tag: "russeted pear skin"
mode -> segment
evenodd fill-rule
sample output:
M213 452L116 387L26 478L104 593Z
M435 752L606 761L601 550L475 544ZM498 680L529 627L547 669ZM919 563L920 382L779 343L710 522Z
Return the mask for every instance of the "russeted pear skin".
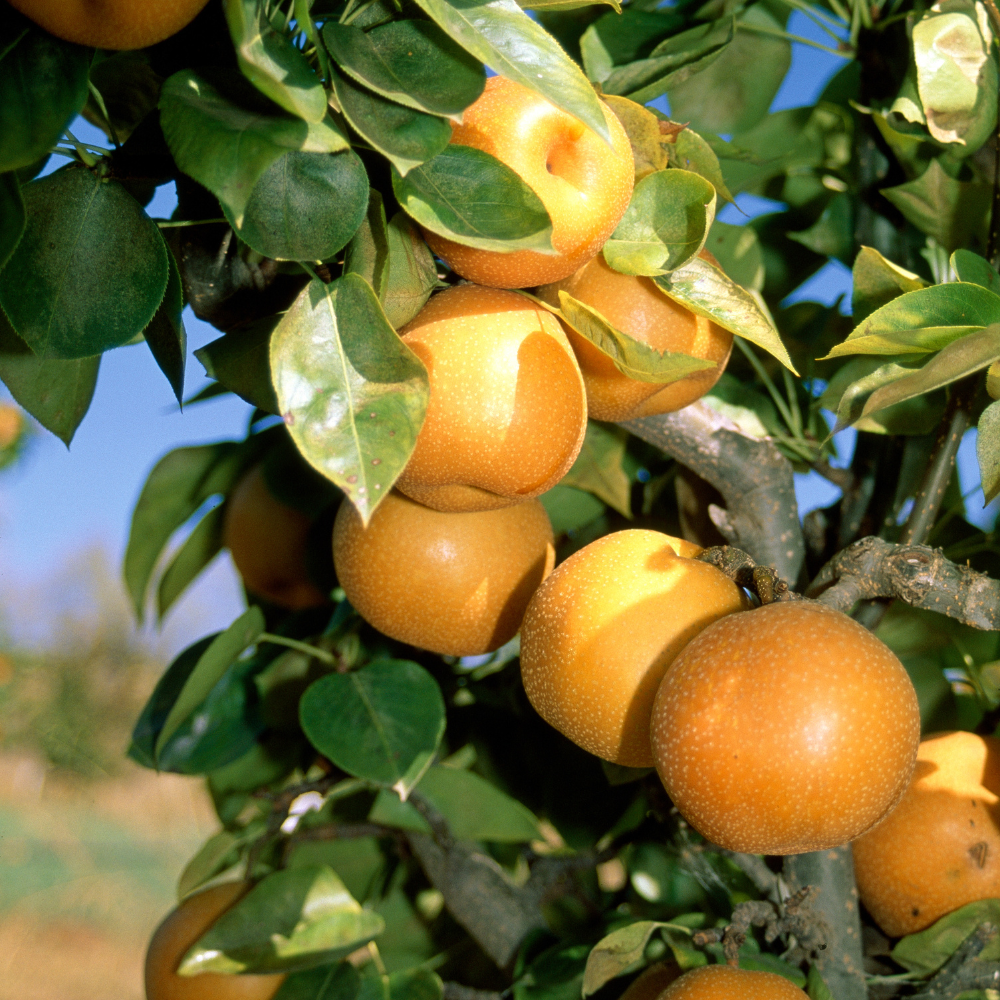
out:
M786 978L773 972L740 969L722 965L708 965L687 972L670 985L661 995L660 1000L805 1000L807 995Z
M733 342L732 333L665 296L650 278L619 273L610 268L602 255L598 255L578 271L564 280L539 288L538 296L558 308L560 290L598 311L612 326L660 352L682 353L716 363L716 367L692 374L672 383L661 385L632 379L620 371L609 357L570 328L567 333L580 365L587 393L588 411L593 419L612 421L626 420L679 410L705 395L719 379L729 359Z
M228 882L199 892L187 898L163 920L151 939L145 961L145 987L147 1000L270 1000L277 993L285 978L284 974L234 975L203 973L189 977L177 975L176 970L187 951L221 915L236 903L247 890L248 883Z
M674 661L657 694L650 730L656 766L667 793L686 820L708 840L732 851L780 855L816 851L847 843L873 827L900 801L913 771L919 739L920 721L916 694L904 667L887 646L851 618L814 601L799 600L772 604L721 619L702 631Z
M482 285L503 288L529 288L566 277L598 253L613 232L629 204L634 182L634 162L628 136L613 111L600 102L611 140L611 144L577 119L524 85L498 75L488 79L483 94L463 112L463 122L454 128L451 142L484 150L511 168L539 198L552 220L551 241L554 255L525 249L507 253L469 247L425 230L424 235L432 250L462 277Z
M586 428L587 412L582 377L560 322L548 311L516 292L462 284L433 296L415 319L402 330L402 339L425 362L430 378L430 398L426 417L409 461L395 487L418 502L442 511L478 511L514 505L541 494L556 484L569 470L581 448Z
M921 741L913 779L898 806L877 826L853 844L855 873L860 897L879 927L892 938L919 932L945 915L969 903L1000 896L1000 739L961 731L934 734Z
M131 50L146 48L175 34L192 21L206 5L207 0L73 0L10 0L12 6L54 35L67 41L96 48Z
M229 550L235 566L249 591L281 607L294 610L321 606L329 600L308 575L307 546L311 521L305 514L281 502L268 489L261 465L257 465L242 478L227 501L223 526L223 544Z
M394 491L385 497L365 529L354 507L346 500L338 510L333 533L333 553L339 581L350 603L370 624L392 638L431 651L454 656L477 655L497 649L516 635L530 598L552 568L555 556L551 523L542 504L535 500L504 509L464 513L434 511Z
M672 660L695 635L718 618L748 606L743 592L715 566L677 555L678 541L657 531L632 529L605 535L572 555L554 571L533 597L526 614L521 635L521 672L526 695L542 718L582 748L606 760L631 767L653 766L648 727L656 691Z

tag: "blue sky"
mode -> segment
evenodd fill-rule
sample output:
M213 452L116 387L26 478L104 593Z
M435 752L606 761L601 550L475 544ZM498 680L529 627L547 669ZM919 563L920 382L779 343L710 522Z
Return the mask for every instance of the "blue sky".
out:
M179 445L243 436L249 407L231 396L179 410L168 386L144 344L108 352L103 361L94 401L69 450L42 429L34 435L23 462L0 474L0 593L7 598L9 629L19 634L10 607L25 607L25 594L31 594L31 614L44 617L46 607L56 608L56 577L69 558L86 547L100 546L117 565L125 548L131 509L150 468L163 453ZM241 611L241 597L232 564L223 556L176 607L167 644L170 652L212 630L224 627ZM844 60L816 49L795 43L791 69L771 109L775 110L812 103ZM833 262L796 295L830 303L850 288L850 271ZM797 478L802 510L831 503L838 491L814 474ZM973 435L963 443L960 467L964 492L978 485ZM192 351L219 335L212 327L196 319L188 308L184 318ZM176 204L172 184L159 190L148 211L155 217L168 217ZM828 44L829 39L805 16L793 12L788 30ZM188 358L187 396L206 382L200 362ZM79 139L103 143L103 135L80 119L72 128ZM751 215L767 208L745 197L740 204ZM746 220L734 211L723 220L736 223ZM981 493L978 505L970 497L970 509L981 509Z

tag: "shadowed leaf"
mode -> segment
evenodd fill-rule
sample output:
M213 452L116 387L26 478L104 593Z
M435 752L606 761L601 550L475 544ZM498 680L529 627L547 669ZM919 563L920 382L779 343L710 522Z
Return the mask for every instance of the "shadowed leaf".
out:
M404 178L393 172L393 191L402 208L421 226L454 241L480 249L507 252L528 249L543 253L555 253L551 243L552 225L550 217L536 194L515 172L489 153L464 145L449 145L430 161L411 170Z
M223 0L223 5L240 68L245 76L265 95L287 111L311 123L319 123L324 119L327 109L326 95L321 83L304 56L286 36L276 31L267 18L264 6L255 0Z
M358 670L343 674L330 674L310 685L299 706L302 727L313 746L350 775L398 788L405 797L429 764L444 732L444 704L438 684L428 672L414 662L398 660L377 660Z
M157 228L130 194L117 181L103 181L88 169L72 165L22 187L28 222L26 231L0 275L0 303L19 336L41 357L69 359L88 357L129 342L147 326L163 300L169 277L168 251Z
M419 111L446 117L457 116L480 96L486 83L483 65L458 45L436 24L430 21L405 19L393 21L364 32L353 26L330 21L323 26L323 39L342 70L362 84L386 98Z
M990 503L1000 492L1000 403L994 402L983 411L978 422L977 453L982 485L985 496L985 504Z

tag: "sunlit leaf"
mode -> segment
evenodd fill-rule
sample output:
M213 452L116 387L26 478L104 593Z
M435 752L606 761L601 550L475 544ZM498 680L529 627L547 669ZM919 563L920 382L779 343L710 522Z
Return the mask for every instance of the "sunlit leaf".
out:
M934 390L984 368L1000 357L1000 324L994 324L984 329L967 335L949 344L917 371L875 391L865 404L862 415L867 415L890 405Z
M648 276L661 275L683 266L701 250L715 216L716 192L712 184L696 173L678 168L653 172L635 186L629 206L611 237L604 245L603 254L609 266L622 273Z
M717 267L697 256L677 270L653 279L662 292L698 314L705 316L722 327L764 349L794 373L795 369L769 315L759 299L736 283Z
M667 165L667 155L656 116L645 107L623 97L608 95L603 99L622 125L629 139L633 156L636 183L655 171L664 169Z
M276 871L264 878L234 906L223 914L214 924L184 955L177 969L180 976L194 976L204 972L228 973L293 971L335 961L377 936L386 924L377 913L365 910L349 894L336 874L328 866L299 866Z
M902 294L927 287L926 281L888 260L874 248L862 247L854 262L852 276L852 313L858 325L877 310Z
M271 374L281 413L300 452L312 466L342 489L358 510L365 524L408 462L425 415L429 396L429 383L425 366L392 329L370 285L356 273L348 273L329 286L315 279L302 292L274 330L270 341Z
M982 485L985 496L984 502L988 505L1000 492L1000 403L994 402L984 410L979 419L977 427L977 455Z
M455 41L478 60L499 74L534 90L599 134L610 144L610 131L599 101L583 73L548 32L521 10L513 0L417 0L418 5Z
M996 294L1000 295L1000 276L987 260L979 255L968 250L961 249L956 251L951 255L950 264L959 281L978 284Z
M927 353L939 350L957 339L1000 321L1000 296L977 284L966 282L953 282L942 285L936 285L901 294L871 314L855 328L844 342L835 346L826 357L830 358L854 354L880 354Z
M982 26L988 36L983 39L976 5L970 0L950 3L945 11L934 9L925 12L912 29L912 42L917 88L928 131L939 142L956 144L958 155L968 155L976 151L987 139L995 127L997 114L997 67L989 52L992 36L984 17Z

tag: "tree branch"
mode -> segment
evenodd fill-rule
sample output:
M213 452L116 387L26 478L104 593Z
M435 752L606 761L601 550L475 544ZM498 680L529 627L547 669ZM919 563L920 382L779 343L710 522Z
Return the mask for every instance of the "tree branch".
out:
M957 565L945 558L941 551L924 545L895 545L873 536L860 540L838 554L823 567L807 592L829 606L847 613L858 601L874 599L900 599L913 606L943 614L979 629L1000 630L1000 582L967 567Z
M810 900L811 911L821 922L825 948L819 954L816 964L827 986L836 1000L867 1000L867 988L863 968L863 957L858 893L855 884L852 854L849 844L835 849L788 856L783 863L783 877L794 895L809 887L815 887L815 894Z
M709 512L713 522L727 540L750 554L759 564L772 566L781 578L793 585L798 581L804 562L805 549L795 496L792 466L769 438L757 439L743 434L735 424L703 403L698 402L676 412L621 423L628 431L670 455L719 490L725 500L726 510L711 506Z

